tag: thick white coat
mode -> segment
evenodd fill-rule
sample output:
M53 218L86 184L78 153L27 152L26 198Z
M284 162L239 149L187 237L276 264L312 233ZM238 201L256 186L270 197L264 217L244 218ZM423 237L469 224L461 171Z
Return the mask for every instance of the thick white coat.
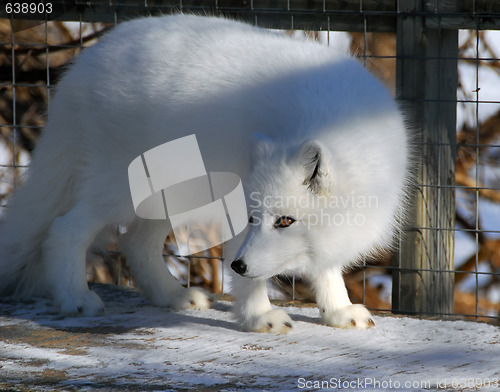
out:
M119 25L96 45L85 50L62 78L50 107L48 122L34 155L27 181L16 193L0 229L0 292L23 296L49 294L63 314L94 314L102 311L102 301L87 289L84 254L100 231L116 223L130 228L120 243L132 270L145 295L156 304L178 308L208 306L208 299L200 290L183 290L163 265L160 249L169 227L167 222L138 220L131 201L127 173L128 164L138 155L165 142L195 133L208 171L233 171L242 177L251 211L257 218L237 256L247 264L246 277L236 279L236 312L243 327L248 330L285 332L291 322L284 312L271 309L262 279L284 272L305 273L312 281L324 321L329 325L366 327L371 325L367 309L350 303L341 278L341 271L375 249L390 245L408 178L408 140L402 116L387 90L354 59L319 44L220 18L179 15L140 19ZM362 214L363 224L339 224L340 218L331 225L318 216L346 217ZM274 228L278 216L293 216L297 221L287 229ZM349 198L373 200L369 206L349 203ZM317 204L313 201L334 200L338 203ZM289 197L287 205L275 203ZM309 201L297 208L297 200ZM315 174L314 185L307 181Z

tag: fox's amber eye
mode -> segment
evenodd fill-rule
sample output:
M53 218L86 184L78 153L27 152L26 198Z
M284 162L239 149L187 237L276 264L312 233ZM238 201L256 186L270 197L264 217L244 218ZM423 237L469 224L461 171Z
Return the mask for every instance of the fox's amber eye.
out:
M274 224L274 228L284 228L288 227L293 224L296 220L293 218L289 216L282 216L277 218Z

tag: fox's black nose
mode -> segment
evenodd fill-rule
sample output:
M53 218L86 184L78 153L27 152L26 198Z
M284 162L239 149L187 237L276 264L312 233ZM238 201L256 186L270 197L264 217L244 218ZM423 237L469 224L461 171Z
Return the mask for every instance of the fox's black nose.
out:
M237 259L239 260L234 260L231 264L231 268L237 273L241 275L243 275L247 270L247 266L242 259Z

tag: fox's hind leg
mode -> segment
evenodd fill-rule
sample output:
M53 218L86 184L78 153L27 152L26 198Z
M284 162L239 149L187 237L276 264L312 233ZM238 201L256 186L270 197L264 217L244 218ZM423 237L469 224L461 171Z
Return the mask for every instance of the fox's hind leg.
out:
M155 305L176 309L184 309L188 308L205 309L209 308L212 301L208 295L202 290L197 288L185 288L172 276L163 258L163 251L165 239L172 228L167 220L146 220L137 218L125 234L120 237L119 247L125 254L127 258L127 263L137 283L141 289L145 297Z
M326 325L342 328L354 328L363 329L373 327L374 323L368 310L362 304L352 304L347 293L340 269L333 269L324 271L319 275L311 277L314 291L315 291L317 304L323 321Z
M103 217L92 212L92 208L86 202L80 202L71 209L68 213L55 219L50 228L47 237L42 246L42 254L45 277L49 285L53 299L61 314L66 315L75 315L79 314L90 316L102 313L104 309L104 305L97 294L89 290L86 278L86 252L97 234L107 225Z

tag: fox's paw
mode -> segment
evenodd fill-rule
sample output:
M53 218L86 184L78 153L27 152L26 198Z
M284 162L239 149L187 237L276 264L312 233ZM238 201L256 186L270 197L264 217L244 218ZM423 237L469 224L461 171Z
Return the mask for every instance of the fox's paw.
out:
M104 305L100 297L93 291L88 290L85 292L74 295L67 295L64 299L59 302L59 313L64 316L96 316L104 313Z
M274 309L257 316L254 316L242 322L241 326L244 331L251 332L282 334L288 333L293 327L292 320L286 312L280 309Z
M204 291L198 288L189 288L173 294L171 298L173 302L168 304L167 307L170 307L176 310L189 309L195 309L202 310L209 309L213 303L213 299Z
M363 329L367 329L376 326L369 311L362 305L358 304L354 304L334 311L331 311L320 309L321 314L323 321L326 325L346 329L350 328Z

